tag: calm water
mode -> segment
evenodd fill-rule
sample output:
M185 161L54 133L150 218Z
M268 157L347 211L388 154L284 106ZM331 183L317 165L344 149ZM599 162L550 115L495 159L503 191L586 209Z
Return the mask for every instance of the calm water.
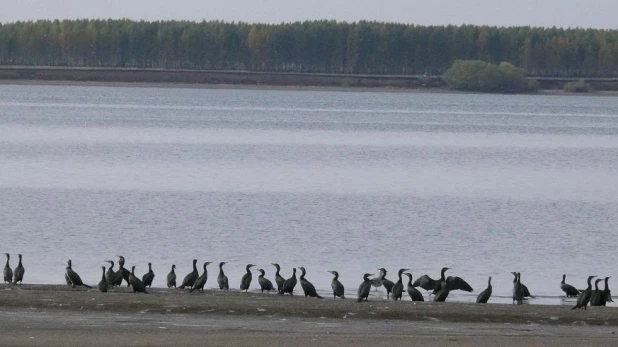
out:
M232 287L237 288L246 263L259 264L273 280L272 261L282 263L284 278L291 275L291 267L304 265L317 290L328 293L332 270L337 270L352 297L364 274L384 265L394 281L398 267L410 268L415 277L426 273L438 278L441 266L452 266L451 274L463 277L476 289L474 295L452 293L452 300L469 301L486 286L487 275L493 276L495 302L508 302L512 287L510 271L518 270L533 294L542 296L530 303L561 303L559 284L563 272L576 287L585 287L586 275L617 275L615 243L618 226L618 97L517 96L344 92L34 86L0 86L0 251L24 255L27 282L63 283L64 263L69 257L85 282L98 283L101 261L122 253L141 275L152 261L156 286L161 286L172 262L177 265L180 278L190 271L191 261L228 261L226 268ZM208 287L215 287L216 266L211 265Z

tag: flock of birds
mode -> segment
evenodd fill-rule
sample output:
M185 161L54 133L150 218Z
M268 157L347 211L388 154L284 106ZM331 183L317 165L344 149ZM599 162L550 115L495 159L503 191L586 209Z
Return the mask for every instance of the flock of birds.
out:
M444 302L452 290L472 292L473 288L461 277L444 275L451 268L445 267L441 269L440 279L435 280L425 274L413 282L409 269L399 269L397 283L386 279L387 270L380 267L378 277L370 278L373 274L365 273L357 292L357 302L367 301L372 287L385 287L388 297L396 301L401 299L404 293L403 274L408 277L406 290L412 301L426 301L417 287L430 291L434 302ZM118 270L114 270L115 261L105 260L111 265L107 269L102 265L102 276L97 289L102 292L107 292L110 287L121 286L124 280L135 293L148 293L146 288L151 286L155 276L151 263L148 263L149 270L140 279L135 274L135 265L130 271L124 267L126 258L119 255ZM587 280L587 289L579 290L565 282L567 275L563 275L560 287L567 297L577 297L576 305L572 309L582 308L586 309L588 305L593 306L606 306L606 302L613 302L608 284L609 276L595 281L595 290L592 289L592 279L597 276L589 276ZM292 294L299 280L305 297L321 298L313 285L306 278L306 269L300 266L301 276L296 278L296 267L291 278L285 279L281 276L279 263L272 263L276 270L275 275L276 290L271 281L265 277L265 270L259 269L258 283L262 292L275 290L280 294ZM185 276L178 288L202 292L208 278L207 266L213 262L204 262L201 276L197 268L197 259L193 259L193 271ZM22 261L22 255L18 254L19 262L14 271L10 267L10 255L6 253L6 263L3 273L5 283L13 284L22 283L25 271ZM521 273L513 271L513 303L522 304L524 299L532 297L526 285L521 282ZM72 268L72 262L69 258L65 272L65 283L73 287L80 286L93 288L83 283L80 277ZM331 284L334 299L338 298L345 299L345 287L339 280L338 271L327 271L334 275ZM248 264L240 283L240 290L248 291L253 277L251 269L255 264ZM226 262L220 262L217 282L220 290L229 290L229 283L223 269ZM492 294L491 276L489 276L487 288L477 296L476 303L487 303ZM177 288L176 264L172 266L166 278L168 288ZM604 281L604 289L599 289L600 281Z

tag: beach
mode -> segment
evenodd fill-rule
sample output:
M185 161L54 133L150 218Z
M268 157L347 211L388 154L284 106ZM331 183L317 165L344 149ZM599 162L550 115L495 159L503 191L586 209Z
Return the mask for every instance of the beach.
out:
M152 288L149 294L135 294L125 287L115 289L107 293L100 293L96 289L72 288L62 285L26 285L19 286L0 285L0 325L2 329L0 343L4 346L26 346L33 345L60 346L71 344L94 346L123 345L140 346L205 343L209 345L352 345L404 345L408 344L473 346L486 345L514 346L519 345L537 346L548 345L576 346L581 345L607 346L615 345L618 326L618 310L612 307L596 307L585 310L572 310L567 306L444 303L377 300L359 303L353 297L344 300L304 298L299 287L293 297L266 293L210 290L200 293L177 289Z

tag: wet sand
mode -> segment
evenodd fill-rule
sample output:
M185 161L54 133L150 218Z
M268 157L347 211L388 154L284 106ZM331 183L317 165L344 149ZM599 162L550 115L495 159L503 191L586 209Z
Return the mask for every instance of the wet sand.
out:
M0 345L26 346L31 345L62 346L70 344L98 346L117 345L170 345L182 343L216 345L349 345L405 345L409 344L477 346L555 345L572 346L586 345L603 346L617 345L618 309L613 307L591 308L585 311L562 306L449 303L420 303L379 300L358 303L352 298L343 300L303 298L300 294L293 297L272 294L208 291L202 293L153 288L150 294L134 294L125 287L106 293L79 288L73 289L63 285L32 285L14 286L0 285Z

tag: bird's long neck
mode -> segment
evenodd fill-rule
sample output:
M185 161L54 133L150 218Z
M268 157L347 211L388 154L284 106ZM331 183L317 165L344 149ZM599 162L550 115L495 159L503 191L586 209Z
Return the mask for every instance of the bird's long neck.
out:
M8 254L6 254L7 259L6 260L6 267L9 267L9 263L10 255Z
M562 281L561 284L565 284L565 277L567 276L563 275Z
M21 254L17 257L19 258L18 265L18 266L22 266L22 258Z
M334 277L335 275L334 280L338 280L339 275L337 274L339 273L334 273Z
M609 290L608 285L608 279L610 278L605 278L605 289L606 291Z
M408 276L408 286L412 286L412 276Z
M302 280L304 280L305 272L305 270L303 269L301 269L301 273L300 278Z
M445 280L445 273L447 269L442 269L441 272L441 279L444 280Z

